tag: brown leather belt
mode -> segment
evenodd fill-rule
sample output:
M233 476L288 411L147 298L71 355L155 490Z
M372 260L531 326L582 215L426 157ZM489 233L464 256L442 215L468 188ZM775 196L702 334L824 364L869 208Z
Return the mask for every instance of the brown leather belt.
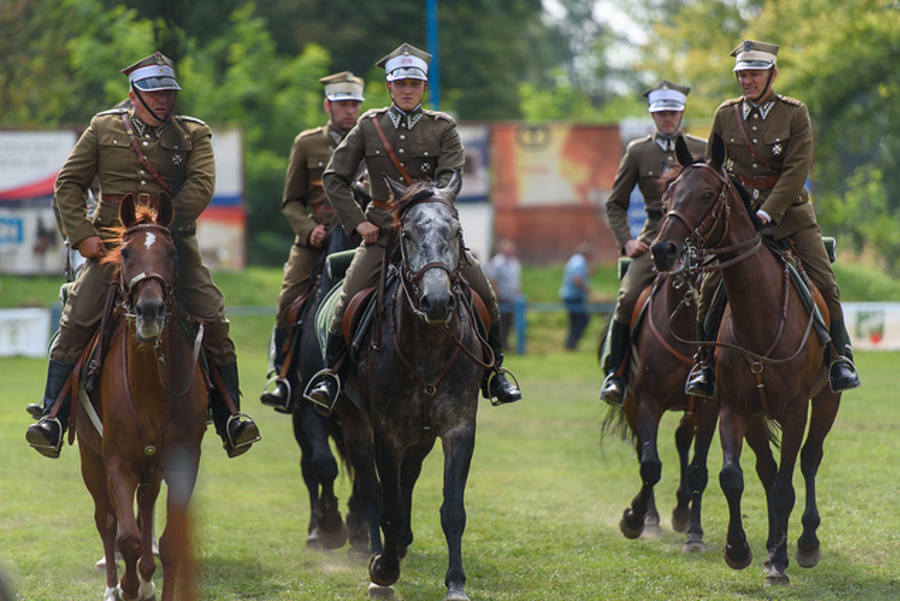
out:
M121 195L111 194L101 194L100 200L104 203L118 205L127 196L135 196L135 200L137 204L141 204L158 205L160 196L147 193L141 193L136 195L132 194L125 194Z
M383 201L372 199L371 204L376 207L385 210L392 210L392 207L390 201Z
M752 189L765 190L773 188L779 180L780 175L772 175L770 176L738 176L738 178L744 187Z

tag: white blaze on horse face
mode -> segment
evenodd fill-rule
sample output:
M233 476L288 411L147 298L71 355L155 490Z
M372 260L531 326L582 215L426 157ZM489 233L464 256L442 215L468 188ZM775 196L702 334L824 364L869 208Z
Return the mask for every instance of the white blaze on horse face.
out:
M151 232L148 232L145 238L144 244L146 249L150 250L156 240L155 234Z

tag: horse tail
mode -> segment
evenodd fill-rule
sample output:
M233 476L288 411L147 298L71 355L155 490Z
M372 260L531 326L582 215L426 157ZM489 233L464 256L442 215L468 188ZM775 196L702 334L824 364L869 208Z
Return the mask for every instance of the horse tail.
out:
M635 439L635 434L632 430L628 422L624 405L607 405L607 410L601 422L601 442L608 437L614 436L623 442L633 442Z
M331 420L331 436L335 444L338 456L351 482L355 480L355 473L347 451L346 444L344 439L342 425L335 420Z
M782 426L775 420L767 417L765 419L766 423L768 440L776 449L780 451L781 445Z

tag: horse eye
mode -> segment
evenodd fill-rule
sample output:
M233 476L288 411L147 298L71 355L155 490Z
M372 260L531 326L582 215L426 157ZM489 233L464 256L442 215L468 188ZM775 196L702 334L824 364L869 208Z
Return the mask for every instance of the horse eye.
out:
M712 191L707 191L704 195L703 197L704 201L710 201L715 197L715 193Z
M130 258L131 254L131 252L127 247L123 247L121 251L121 256L123 260Z

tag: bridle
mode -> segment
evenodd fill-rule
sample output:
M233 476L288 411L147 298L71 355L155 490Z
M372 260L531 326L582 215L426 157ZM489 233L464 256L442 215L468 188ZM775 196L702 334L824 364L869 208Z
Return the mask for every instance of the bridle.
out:
M683 258L682 266L676 270L670 271L668 275L675 275L691 277L697 274L717 271L744 260L758 251L762 246L762 238L757 231L754 236L738 243L726 246L721 246L731 233L730 213L732 209L727 197L729 189L736 194L734 186L723 169L716 169L704 162L687 165L684 169L695 168L706 169L715 175L721 186L712 207L700 223L694 226L683 213L674 208L667 212L667 218L673 218L681 222L690 233L685 240L682 254ZM730 259L718 262L712 261L722 255L735 252L740 253ZM711 242L712 236L717 229L721 229L721 234L716 242Z
M168 313L170 312L174 296L173 291L173 285L171 281L159 273L142 271L127 280L124 271L120 267L119 274L119 287L122 306L126 316L133 318L132 294L140 282L155 280L159 282L163 290L164 302ZM139 232L150 232L162 235L168 242L172 244L172 236L169 228L155 223L140 223L127 228L122 236L122 244L126 238Z

